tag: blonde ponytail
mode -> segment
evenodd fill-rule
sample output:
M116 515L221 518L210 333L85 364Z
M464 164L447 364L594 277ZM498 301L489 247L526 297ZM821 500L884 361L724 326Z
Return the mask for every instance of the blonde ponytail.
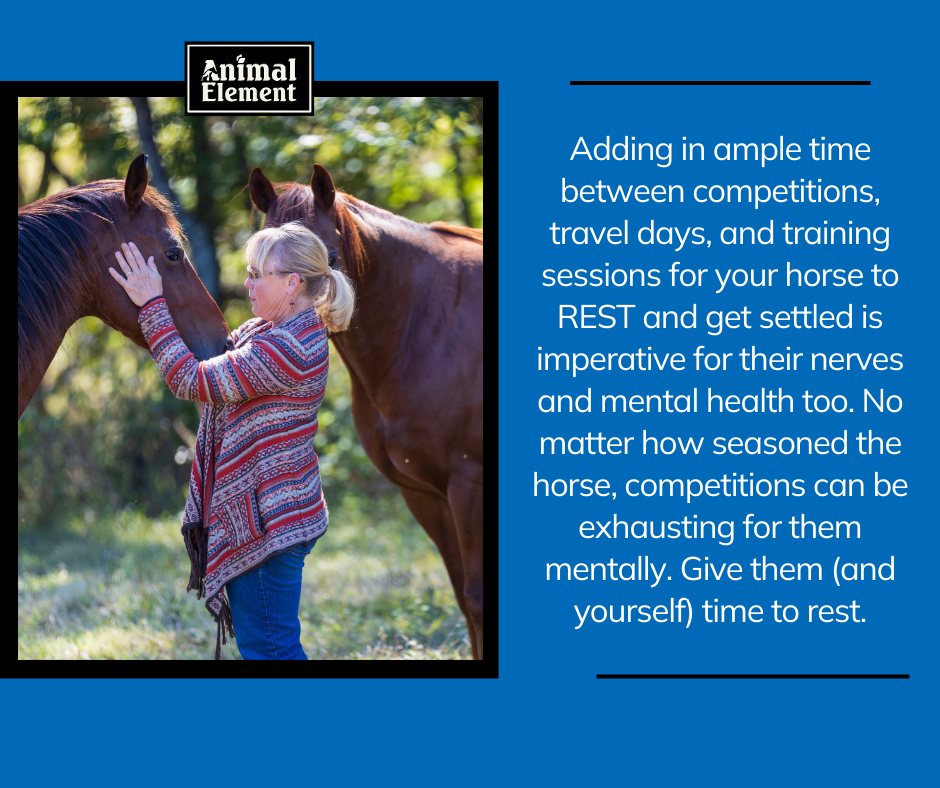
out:
M343 272L332 268L329 271L329 282L324 284L321 294L315 303L317 311L322 321L331 332L335 333L343 331L347 328L352 318L355 308L355 293L352 284Z

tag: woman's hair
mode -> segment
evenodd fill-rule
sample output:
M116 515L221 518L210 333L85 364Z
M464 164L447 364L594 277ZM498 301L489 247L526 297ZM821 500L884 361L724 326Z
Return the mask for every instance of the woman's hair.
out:
M299 222L290 222L277 227L263 229L253 235L246 244L246 256L249 264L254 265L260 272L265 273L264 264L270 262L274 270L297 273L302 279L300 293L314 299L315 307L322 321L331 332L345 331L355 311L355 294L352 284L342 271L330 268L327 249L319 237Z

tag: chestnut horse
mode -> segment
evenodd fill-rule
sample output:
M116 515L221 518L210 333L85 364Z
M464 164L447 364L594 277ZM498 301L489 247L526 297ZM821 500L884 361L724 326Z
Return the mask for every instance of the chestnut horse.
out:
M293 183L272 184L258 167L250 173L249 186L253 204L266 214L266 227L299 220L321 237L330 252L331 264L340 266L356 287L358 313L346 332L331 337L350 373L352 411L358 437L368 457L383 475L399 487L407 505L439 549L467 623L474 659L483 657L483 231L441 223L422 225L336 191L328 170L316 163L309 186Z
M137 322L139 310L107 271L116 264L114 255L122 241L133 241L145 257L153 256L163 279L164 295L183 339L197 357L204 360L224 353L231 345L230 332L218 306L207 291L182 248L184 233L167 199L149 185L145 153L132 161L125 180L109 179L73 187L18 209L18 418L22 415L70 326L81 317L94 315L144 348L148 347Z

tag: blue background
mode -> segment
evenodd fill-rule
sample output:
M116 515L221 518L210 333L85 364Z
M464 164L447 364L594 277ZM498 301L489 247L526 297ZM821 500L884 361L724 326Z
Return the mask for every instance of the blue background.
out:
M923 5L803 4L707 7L541 6L517 12L507 4L458 8L360 4L269 8L232 3L204 8L174 2L44 13L22 7L8 22L17 39L3 51L7 79L182 79L184 40L314 40L316 79L499 79L499 369L500 679L470 681L4 682L7 766L39 785L72 781L285 780L438 784L610 782L614 784L919 784L936 775L936 623L931 584L936 572L934 357L936 273L935 16L924 17ZM901 373L584 375L584 381L535 372L535 349L621 351L647 346L690 353L700 343L712 350L734 349L904 352ZM628 458L612 462L537 457L537 438L544 434L621 434L733 435L853 435L863 428L903 439L902 455L879 458L821 458ZM885 313L881 331L733 332L715 339L700 331L576 331L554 329L558 303L635 303L642 308L721 309L866 304ZM638 393L713 387L729 393L779 385L795 396L804 389L849 396L856 411L842 416L557 416L553 426L534 406L539 393L582 393L588 384L594 391ZM807 267L894 267L902 278L897 288L732 290L542 288L543 268L610 267L784 267L786 260ZM842 476L866 479L865 499L710 499L689 507L677 500L536 500L531 496L533 470L550 479L567 475L605 478L710 477L742 470L771 478ZM874 186L880 206L698 206L687 197L685 206L564 206L558 200L561 176L578 183L786 183L804 177ZM587 542L577 537L577 523L614 514L632 519L757 517L861 520L861 541L734 543ZM654 625L576 625L571 604L660 602L671 595L752 604L860 601L866 624ZM653 141L736 141L793 140L804 146L802 162L767 165L569 162L578 136L593 144L607 136ZM763 224L784 222L891 226L891 249L783 246L732 248L716 244L718 227ZM635 229L648 220L705 227L713 248L552 246L548 225L621 225L626 217ZM824 566L822 583L687 583L674 576L685 554L742 562L763 554L776 561L814 560ZM545 583L545 561L628 561L638 554L671 563L674 584L651 590L638 584ZM595 673L911 673L909 681L597 681ZM570 79L763 79L770 80L871 79L871 87L570 87ZM830 564L835 555L879 563L895 555L896 581L833 587ZM809 163L807 140L868 142L870 163ZM897 393L905 403L900 414L860 414L862 387ZM870 484L874 471L909 482L908 497L874 499Z

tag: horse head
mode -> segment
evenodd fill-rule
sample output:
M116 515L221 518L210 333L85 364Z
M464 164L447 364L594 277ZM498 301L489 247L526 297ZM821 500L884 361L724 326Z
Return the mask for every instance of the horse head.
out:
M68 328L81 317L95 316L145 349L147 345L138 323L139 310L107 270L116 264L114 255L124 241L133 241L146 258L153 257L163 279L164 295L184 342L200 360L218 356L231 346L230 332L218 306L206 290L183 249L184 234L167 198L148 185L146 156L142 154L131 163L125 180L109 179L69 188L18 209L18 417L22 414L52 360Z
M95 265L99 273L99 285L93 311L98 317L142 347L147 348L137 320L139 310L110 276L107 269L115 266L114 253L121 247L115 246L112 239L134 242L146 260L152 255L163 280L163 293L182 339L198 359L203 360L220 355L231 346L230 331L219 308L199 278L183 247L184 233L165 197L149 185L145 154L141 154L131 163L121 191L112 191L111 227L104 237L98 236L94 245Z
M295 183L272 183L257 166L253 169L249 178L249 190L252 201L256 208L266 215L265 227L274 227L293 221L299 221L320 237L329 252L330 266L340 269L355 281L362 274L365 261L365 254L358 232L350 215L356 209L349 196L337 194L332 178L326 168L319 164L315 164L309 187Z

